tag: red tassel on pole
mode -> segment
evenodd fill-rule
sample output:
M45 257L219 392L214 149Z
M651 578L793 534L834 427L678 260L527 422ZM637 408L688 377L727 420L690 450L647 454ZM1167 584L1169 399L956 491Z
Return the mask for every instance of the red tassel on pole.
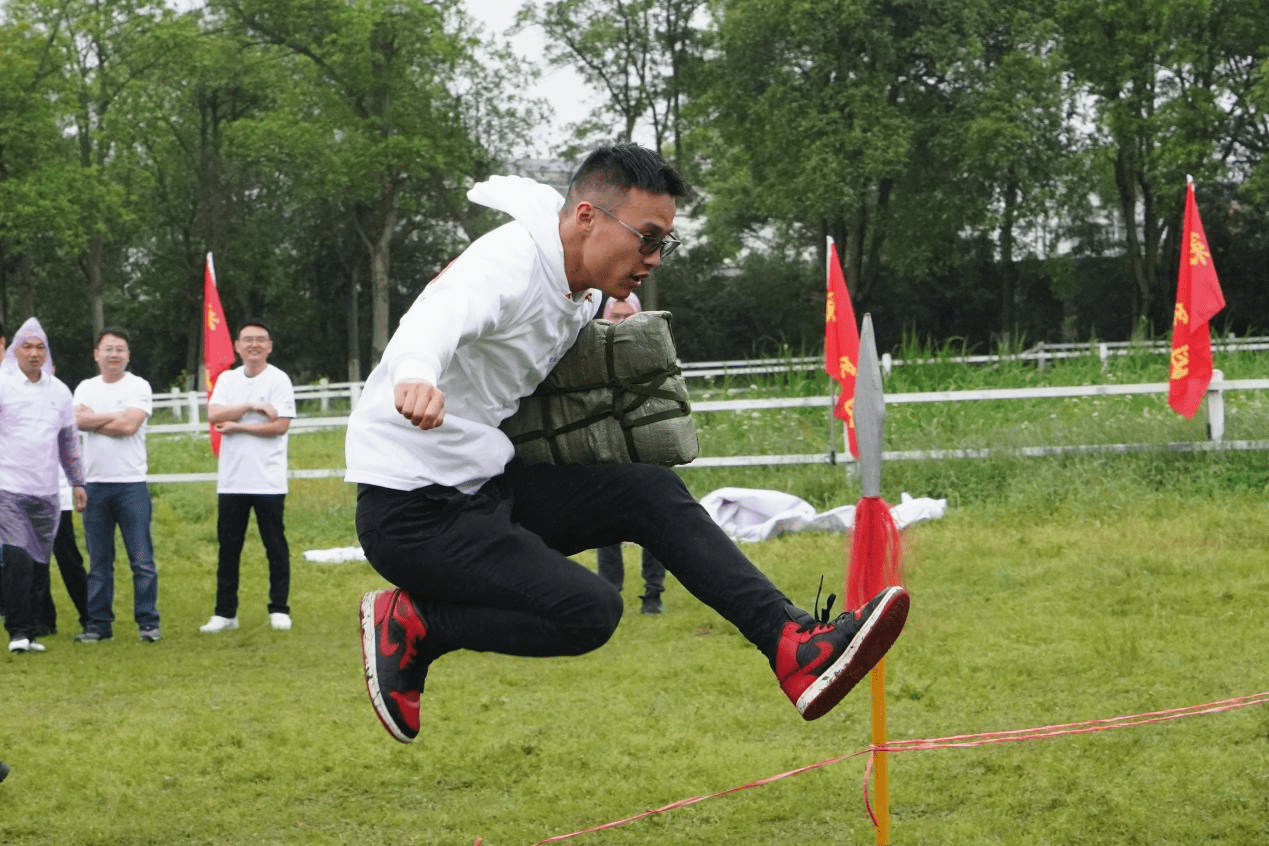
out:
M847 585L846 607L854 609L863 605L886 587L902 584L902 540L889 507L881 497L862 497L856 506Z

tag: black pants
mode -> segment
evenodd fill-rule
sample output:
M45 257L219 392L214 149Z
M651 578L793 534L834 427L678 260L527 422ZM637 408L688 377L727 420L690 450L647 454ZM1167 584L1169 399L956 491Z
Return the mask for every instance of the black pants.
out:
M240 563L250 512L255 511L257 525L265 551L269 570L269 590L268 613L289 613L290 560L284 525L285 494L219 494L217 530L219 548L217 574L217 591L214 614L230 618L237 616Z
M68 595L77 613L81 628L87 629L89 620L87 606L87 575L82 554L79 549L74 530L73 511L62 511L53 546L53 555ZM42 588L37 584L36 614L39 621L36 627L41 634L55 634L57 630L57 612L52 597L51 585L46 580ZM36 579L41 579L37 569ZM45 571L44 577L50 575Z
M458 648L531 656L582 654L604 644L618 625L622 608L620 595L603 577L564 556L622 541L632 541L652 552L690 593L720 613L771 660L786 616L787 599L733 544L668 468L639 464L513 466L470 496L440 485L404 492L363 485L358 492L357 529L366 557L380 574L412 595L428 626L430 657Z
M597 563L597 572L613 585L619 591L623 590L624 576L624 566L622 544L614 544L596 549ZM659 598L664 590L665 568L649 551L641 549L641 571L644 591L640 598Z
M34 602L35 568L42 566L47 570L47 566L36 563L23 548L6 544L0 550L0 558L3 562L0 573L3 583L5 626L12 640L35 637L36 627L36 610Z

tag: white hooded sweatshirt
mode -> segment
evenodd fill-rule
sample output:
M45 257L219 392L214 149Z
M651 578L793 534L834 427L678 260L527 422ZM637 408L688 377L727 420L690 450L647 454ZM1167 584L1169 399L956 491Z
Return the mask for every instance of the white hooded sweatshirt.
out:
M569 291L558 227L563 198L552 188L524 178L502 176L474 186L467 195L474 202L509 213L515 219L477 240L428 285L404 316L372 374L349 421L346 440L346 481L406 491L436 483L471 493L502 471L515 450L498 427L541 382L595 314L598 296L590 291L575 296ZM394 384L405 378L420 378L438 387L445 395L445 420L439 428L424 431L415 427L394 408Z

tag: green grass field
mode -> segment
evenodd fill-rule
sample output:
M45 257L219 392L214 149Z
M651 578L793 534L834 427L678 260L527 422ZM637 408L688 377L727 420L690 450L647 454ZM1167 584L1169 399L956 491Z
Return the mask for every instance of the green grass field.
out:
M0 791L0 842L6 846L118 846L190 844L529 844L868 748L868 693L860 689L823 720L805 724L779 690L764 661L730 626L671 582L663 617L639 616L635 553L627 551L627 615L610 644L583 657L534 660L470 653L445 656L430 673L419 740L403 747L381 729L365 698L357 636L357 598L384 583L364 562L322 566L302 560L304 549L353 545L353 489L334 479L293 481L287 509L293 556L293 632L273 632L267 626L265 563L253 528L244 557L240 631L210 637L196 631L211 612L215 568L214 486L165 484L153 488L164 640L142 645L130 623L131 586L120 566L114 643L73 645L74 615L54 575L62 627L45 654L0 657L0 756L14 767ZM908 530L908 584L914 596L909 626L887 661L891 737L913 739L1037 727L1193 705L1269 691L1269 456L1258 454L1162 454L895 464L885 469L885 495L947 496L948 516ZM1257 844L1269 842L1269 707L1261 706L1110 732L970 749L895 753L889 761L894 844ZM874 843L863 799L864 757L575 839L579 844L703 844ZM808 532L744 547L799 604L810 605L819 579L840 586L845 546L839 535ZM823 508L853 502L859 495L838 467L681 471L698 496L724 484L785 489ZM203 442L151 438L152 472L212 469ZM293 436L292 467L341 467L339 432Z

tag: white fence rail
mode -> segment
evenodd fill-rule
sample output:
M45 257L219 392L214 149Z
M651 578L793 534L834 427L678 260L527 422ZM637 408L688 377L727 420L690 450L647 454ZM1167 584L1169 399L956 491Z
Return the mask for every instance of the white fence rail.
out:
M1196 442L1044 446L998 449L963 449L915 451L886 451L882 457L888 461L921 460L956 458L985 458L1001 454L1034 457L1068 454L1144 452L1149 451L1269 451L1269 440L1225 440L1225 395L1236 391L1269 391L1269 379L1224 380L1219 370L1215 372L1206 397L1208 440ZM1007 401L1166 394L1168 383L1143 383L1130 385L1104 384L1095 385L894 393L886 395L886 405L988 401ZM691 403L694 412L738 413L775 409L824 408L827 415L832 399L826 395L762 399L706 400ZM801 454L698 457L690 467L756 466L845 463L851 459L836 452L830 442L822 452ZM325 383L295 388L297 399L317 400L327 410L334 399L357 401L362 383ZM150 425L150 433L205 433L207 424L198 417L206 402L201 393L167 395L181 398L193 422ZM345 427L347 415L299 417L292 422L292 432ZM153 474L148 479L153 482L215 481L215 473ZM290 478L318 478L343 476L343 469L290 470Z
M931 359L898 359L887 353L881 357L881 365L886 376L898 367L932 363L995 364L1007 361L1031 362L1040 368L1055 360L1084 358L1095 353L1104 366L1110 358L1142 351L1153 354L1169 354L1168 344L1161 342L1039 343L1027 351L1008 355L977 355ZM819 371L824 360L819 355L781 358L722 361L682 362L681 366L685 379L712 379L738 376L795 372L802 373ZM154 409L170 409L178 418L189 421L181 428L163 429L152 426L151 431L194 431L205 413L206 395L200 392L173 391L154 394ZM317 401L321 412L329 411L333 401L346 402L353 408L360 396L364 382L332 382L324 379L315 384L294 386L296 402ZM1213 341L1213 352L1254 351L1269 351L1269 337L1231 338ZM308 424L296 421L302 427Z

